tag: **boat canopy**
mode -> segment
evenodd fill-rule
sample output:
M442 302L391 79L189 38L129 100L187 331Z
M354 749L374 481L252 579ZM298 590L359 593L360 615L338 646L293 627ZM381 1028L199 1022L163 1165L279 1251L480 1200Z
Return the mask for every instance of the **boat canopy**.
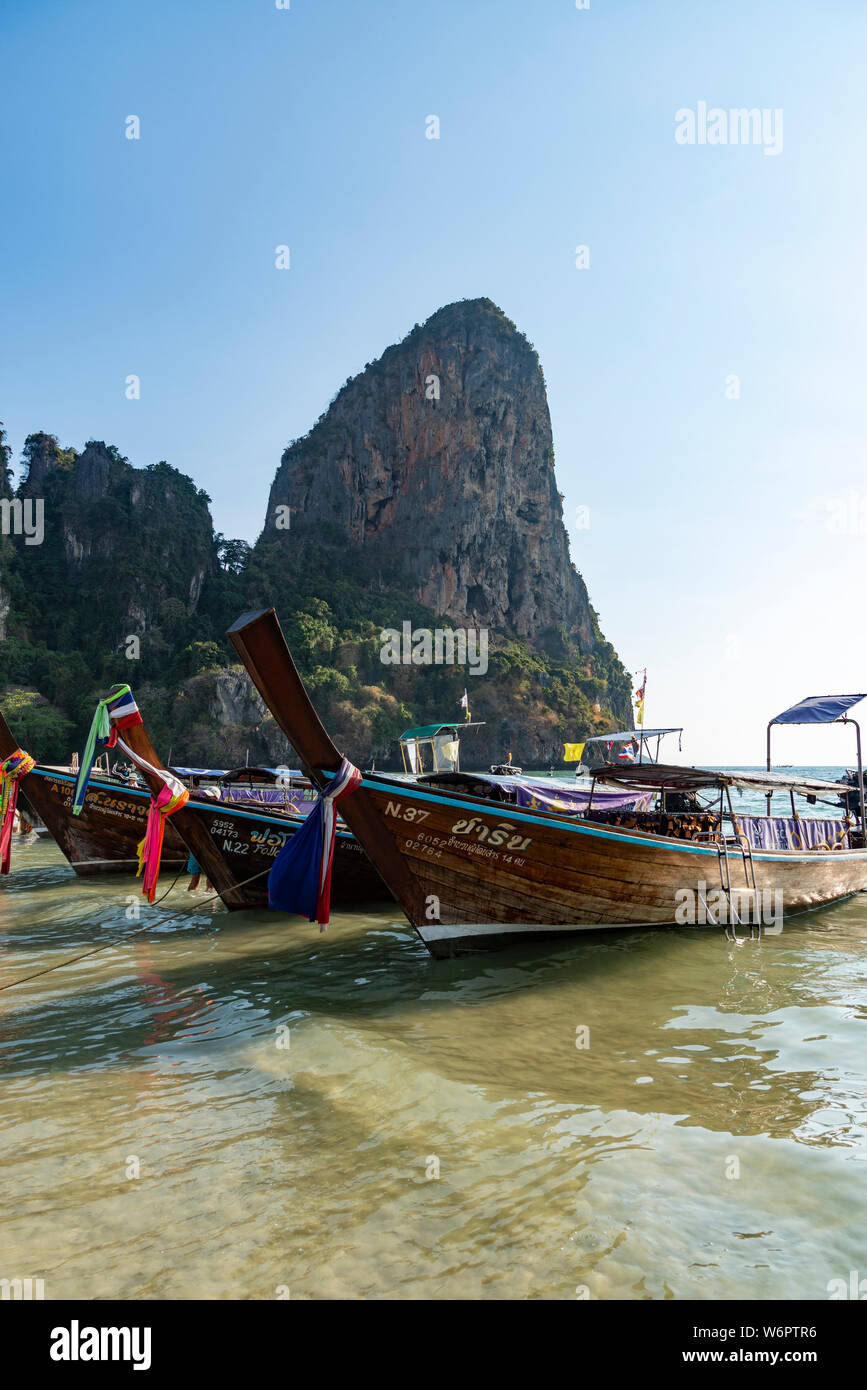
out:
M662 739L670 734L678 733L678 749L680 750L681 727L648 728L640 727L588 737L584 742L577 774L579 776L605 765L616 757L621 764L638 765L659 760Z
M583 741L587 743L595 743L628 741L645 738L660 737L674 732L681 733L682 727L647 729L641 728L593 736Z
M766 732L766 763L769 771L771 767L771 731L775 724L809 724L818 723L827 724L838 722L851 725L855 729L858 773L856 782L860 806L860 820L863 833L867 832L867 796L865 792L860 727L858 721L849 718L847 711L866 697L862 694L814 696L807 697L769 721ZM770 794L768 794L767 807L770 815Z
M427 772L460 772L460 733L467 729L480 727L484 721L468 721L462 723L454 722L421 726L407 730L398 738L405 772L417 776Z
M173 764L168 770L184 780L205 778L215 781L234 782L246 779L250 780L275 782L278 777L296 779L304 779L305 775L301 770L282 767L246 766L234 769L216 769L183 767Z
M459 725L452 723L420 726L405 731L400 737L399 743L405 772L416 776L426 772L458 772L460 768L459 751Z
M409 729L400 735L400 742L421 738L430 738L442 733L449 731L455 736L459 727L455 722L450 724L432 724Z
M222 780L229 782L236 782L246 779L251 780L276 782L278 778L284 779L305 779L305 775L301 770L288 768L284 766L272 767L260 765L242 767L228 771L222 774Z
M814 696L807 697L783 712L770 721L771 724L788 724L829 723L837 720L856 704L866 697L864 693L859 694Z
M608 764L590 773L598 781L624 783L634 787L674 790L698 790L704 788L734 787L749 790L793 792L807 797L832 793L837 798L841 789L839 783L808 777L790 776L780 772L752 771L739 769L718 770L650 763L641 765Z
M218 769L195 767L185 767L176 765L172 765L169 771L183 779L203 777L218 780L224 778L227 774L226 769Z

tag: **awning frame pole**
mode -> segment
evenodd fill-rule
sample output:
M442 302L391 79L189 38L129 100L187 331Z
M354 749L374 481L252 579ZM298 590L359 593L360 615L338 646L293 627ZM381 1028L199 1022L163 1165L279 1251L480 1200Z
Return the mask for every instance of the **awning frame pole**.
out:
M851 723L856 731L857 760L860 801L861 829L862 839L867 844L867 819L865 819L865 796L862 759L861 734L859 722L844 715L838 722Z
M865 795L860 723L847 715L842 715L836 720L828 721L834 723L849 723L856 729L856 741L861 831L862 839L867 846L867 808L865 808ZM766 767L769 774L771 770L771 728L776 721L770 721L767 727L766 744L767 748ZM770 818L771 795L770 791L766 796L767 806L767 814ZM807 721L791 721L801 723Z

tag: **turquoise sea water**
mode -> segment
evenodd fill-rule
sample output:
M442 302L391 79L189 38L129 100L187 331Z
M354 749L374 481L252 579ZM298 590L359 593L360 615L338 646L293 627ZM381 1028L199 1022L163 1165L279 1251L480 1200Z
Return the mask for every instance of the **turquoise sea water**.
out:
M618 933L446 962L433 962L393 906L335 918L328 931L266 912L229 914L177 889L134 921L137 887L133 880L77 880L52 843L14 846L12 875L0 884L0 985L112 942L104 951L0 993L0 1277L42 1277L47 1298L559 1298L640 1299L827 1298L829 1280L867 1274L867 895L788 922L780 934L736 945L712 927Z

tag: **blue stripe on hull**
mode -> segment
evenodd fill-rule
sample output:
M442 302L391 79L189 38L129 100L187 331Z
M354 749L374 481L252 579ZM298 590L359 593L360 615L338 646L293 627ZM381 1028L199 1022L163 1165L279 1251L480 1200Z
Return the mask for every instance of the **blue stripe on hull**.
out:
M263 813L249 812L235 808L231 802L214 802L207 803L205 809L219 810L221 814L238 819L249 819L281 827L285 830L290 827L294 830L298 828L300 822L295 820L288 821L280 817ZM104 792L142 798L146 801L150 799L149 791L113 784L105 784L91 777L87 790L99 790ZM69 774L53 772L37 767L30 773L51 780L66 781L75 786L76 778ZM350 832L337 832L342 839L350 840L354 838ZM193 802L193 806L201 806L201 803Z
M495 810L482 800L467 801L454 797L443 797L421 789L410 783L385 784L364 779L361 784L365 789L383 794L394 788L395 796L467 810L478 815L484 812L543 828L553 828L604 840L701 855L718 861L718 849L667 837L643 835L639 832L621 833L584 821L566 821L553 816L536 815L515 809L507 803L498 803ZM819 860L867 861L867 850L842 850L824 854L813 852L802 854L795 851L772 853L753 850L753 861L795 863L813 863ZM334 774L324 773L330 779Z

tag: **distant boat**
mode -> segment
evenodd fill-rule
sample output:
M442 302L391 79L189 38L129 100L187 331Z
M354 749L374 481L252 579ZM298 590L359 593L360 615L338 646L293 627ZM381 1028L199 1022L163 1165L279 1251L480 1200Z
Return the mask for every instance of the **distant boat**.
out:
M643 726L590 737L585 740L580 763L576 770L576 777L587 776L597 769L612 761L640 765L659 761L662 739L673 734L682 735L682 726L647 729ZM655 740L655 747L651 746L651 740Z

